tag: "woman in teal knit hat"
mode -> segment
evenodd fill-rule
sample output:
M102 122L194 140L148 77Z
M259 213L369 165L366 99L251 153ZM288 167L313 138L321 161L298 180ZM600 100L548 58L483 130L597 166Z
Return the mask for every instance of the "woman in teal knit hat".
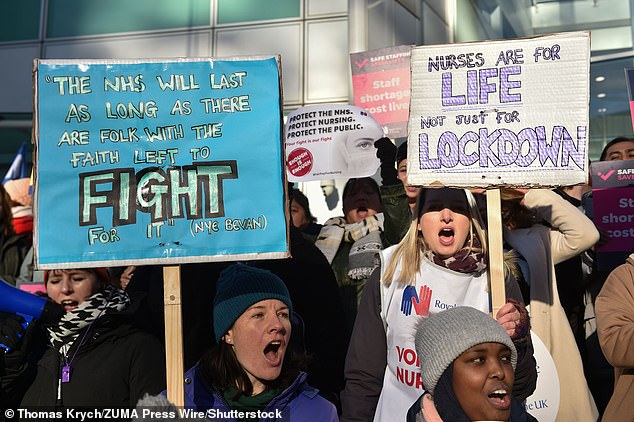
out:
M306 374L300 370L303 355L290 348L292 304L288 290L282 280L272 272L242 264L234 264L224 269L218 280L213 312L214 322L214 334L217 345L208 352L194 368L187 372L185 380L185 407L203 411L213 412L213 418L232 421L251 420L268 420L315 421L337 421L338 417L334 405L319 395L317 390L306 383Z

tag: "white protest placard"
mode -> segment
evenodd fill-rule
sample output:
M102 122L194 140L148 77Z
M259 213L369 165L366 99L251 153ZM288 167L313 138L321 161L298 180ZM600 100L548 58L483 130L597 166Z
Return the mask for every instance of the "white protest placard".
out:
M546 186L569 185L587 182L590 36L584 31L541 36L533 38L417 47L413 48L411 57L412 87L408 150L408 182L418 185L428 185L437 182L447 186L466 187L511 186Z
M547 348L537 334L531 331L531 338L534 350L534 356L537 366L537 370L538 376L535 390L525 401L524 405L528 413L535 417L539 422L554 422L556 421L560 403L560 381L555 364Z
M378 169L380 162L376 156L375 141L384 136L383 128L363 108L342 104L322 104L302 107L289 114L286 123L286 160L288 181L301 182L325 179L343 179L372 176Z

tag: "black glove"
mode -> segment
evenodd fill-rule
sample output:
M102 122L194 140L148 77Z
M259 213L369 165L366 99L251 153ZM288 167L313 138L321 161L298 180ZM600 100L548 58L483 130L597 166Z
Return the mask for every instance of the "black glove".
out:
M2 348L4 349L8 348L10 350L18 348L22 340L22 338L26 330L26 322L21 316L9 313L0 313L0 345L7 346Z
M397 149L396 145L388 137L384 137L375 141L374 145L377 149L376 155L382 163L390 164L394 166Z
M395 160L397 149L396 145L386 136L375 141L374 145L377 149L376 156L381 162L380 166L382 185L394 185L399 183L397 176L397 172Z

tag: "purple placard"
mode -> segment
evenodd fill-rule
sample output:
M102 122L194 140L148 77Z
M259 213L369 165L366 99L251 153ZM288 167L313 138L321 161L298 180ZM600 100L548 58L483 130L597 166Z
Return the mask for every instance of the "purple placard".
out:
M597 252L601 253L606 252L630 252L634 247L634 187L626 187L628 188L606 189L598 189L593 190L594 221L596 226L608 232L609 236L607 243L597 247Z
M593 189L617 188L621 187L634 186L634 160L617 160L613 161L606 161L596 162L591 164L591 177Z

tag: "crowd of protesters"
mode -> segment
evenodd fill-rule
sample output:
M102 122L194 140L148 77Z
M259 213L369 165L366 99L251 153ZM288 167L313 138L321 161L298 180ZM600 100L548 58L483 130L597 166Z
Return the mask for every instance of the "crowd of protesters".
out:
M342 215L318 224L303 193L289 185L290 259L181 264L184 353L185 407L201 410L240 411L246 421L279 409L292 420L392 421L397 420L534 420L521 405L536 389L538 373L530 330L544 343L554 362L561 384L558 421L628 420L634 413L634 255L613 271L597 271L594 248L606 235L592 224L591 186L562 187L558 189L502 189L502 213L506 302L493 316L489 297L486 213L486 191L412 186L407 183L407 143L383 138L375 141L381 184L372 177L348 180L342 194ZM162 267L154 266L33 271L33 219L28 184L11 182L0 188L0 277L11 284L43 282L43 293L63 311L54 323L37 321L26 324L21 315L0 311L0 340L6 351L0 358L0 407L51 410L92 407L133 409L137 406L168 406L166 395ZM619 137L606 145L600 160L634 159L634 139ZM484 397L468 390L481 380L487 387Z

